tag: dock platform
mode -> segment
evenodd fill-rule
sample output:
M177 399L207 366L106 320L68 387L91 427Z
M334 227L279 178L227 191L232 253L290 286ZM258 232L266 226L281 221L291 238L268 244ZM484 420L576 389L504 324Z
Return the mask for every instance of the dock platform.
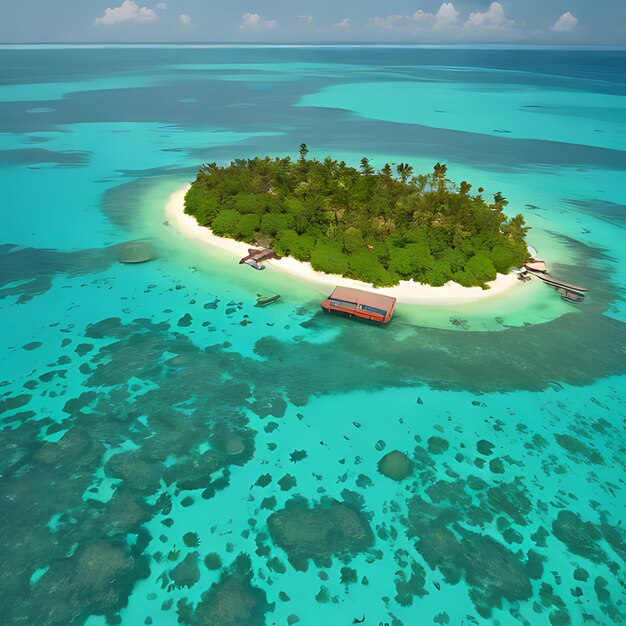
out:
M544 273L528 270L529 273L541 280L545 283L557 289L563 289L570 292L574 292L583 295L588 291L588 288L575 285L566 282L555 278L547 273Z

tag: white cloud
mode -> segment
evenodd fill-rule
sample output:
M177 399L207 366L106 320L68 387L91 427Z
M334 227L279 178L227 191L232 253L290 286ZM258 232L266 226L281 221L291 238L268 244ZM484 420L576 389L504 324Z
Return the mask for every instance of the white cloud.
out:
M113 8L109 8L105 9L104 15L96 19L94 25L113 25L126 22L144 23L149 22L153 22L158 19L156 14L153 10L146 7L139 7L134 0L124 0L120 6Z
M457 26L459 13L451 2L443 2L436 13L429 13L419 9L412 15L403 15L393 14L385 18L377 17L372 18L368 21L373 25L391 29L400 28L405 28L410 30L434 28L435 29L448 29Z
M492 2L488 10L484 12L471 13L464 26L467 28L488 29L496 30L509 28L515 25L514 21L506 18L504 8L500 2Z
M186 26L187 26L191 25L192 21L192 20L191 16L185 14L181 14L179 17L179 21L181 25Z
M257 13L244 13L240 29L261 30L269 30L277 28L279 24L277 20L265 20Z
M567 11L566 13L562 14L556 22L551 28L552 30L557 31L570 31L576 28L578 24L578 20L571 12Z
M167 4L164 2L159 2L158 4L157 2L156 8L159 10L166 10L167 8Z
M403 19L407 19L406 16L395 14L387 17L388 18L377 17L373 17L368 20L370 24L381 27L386 28L394 28L399 21Z
M457 11L452 3L443 3L435 16L434 28L449 28L457 25L459 12Z
M313 22L313 16L309 15L302 15L298 16L298 18L303 20L310 24Z
M344 18L339 22L335 24L336 27L343 28L349 28L350 26L350 19L348 18Z

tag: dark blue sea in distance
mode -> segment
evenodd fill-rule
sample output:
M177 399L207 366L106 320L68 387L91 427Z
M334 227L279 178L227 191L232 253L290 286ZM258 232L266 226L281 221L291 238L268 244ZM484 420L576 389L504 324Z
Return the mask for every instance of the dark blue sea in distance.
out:
M554 626L626 623L625 416L626 51L554 49L50 47L0 48L0 450L0 622L8 625L239 626L340 624ZM583 304L571 304L538 280L476 303L431 306L400 304L389 327L379 328L321 314L324 289L272 270L255 272L226 253L185 238L165 217L167 199L192 180L200 164L264 155L294 155L303 141L314 157L333 156L355 166L367 155L376 167L406 161L422 172L443 161L451 178L505 194L508 214L522 212L531 228L529 239L555 276L590 288ZM121 263L135 239L148 243L156 258L144 264ZM400 481L382 474L404 471L395 450L409 457L409 475ZM267 308L254 307L258 294L278 294L283 298Z

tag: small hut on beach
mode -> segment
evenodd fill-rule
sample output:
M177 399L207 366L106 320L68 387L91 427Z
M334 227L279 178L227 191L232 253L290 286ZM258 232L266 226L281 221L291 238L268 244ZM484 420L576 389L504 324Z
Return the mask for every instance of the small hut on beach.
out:
M254 249L250 248L248 251L248 255L242 258L239 262L239 264L245 264L249 265L255 269L264 269L264 266L260 264L267 260L281 258L272 250L267 248L261 249Z

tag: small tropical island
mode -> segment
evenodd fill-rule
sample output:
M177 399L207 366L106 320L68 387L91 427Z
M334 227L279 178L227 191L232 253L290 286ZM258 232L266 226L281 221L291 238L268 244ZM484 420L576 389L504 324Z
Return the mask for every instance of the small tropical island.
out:
M379 287L391 287L408 280L436 287L452 281L463 286L488 288L487 283L523 264L529 258L525 239L528 229L521 214L508 218L503 211L508 202L499 191L489 203L482 196L482 188L472 195L472 185L465 181L457 185L447 177L447 167L437 162L432 173L415 175L410 164L401 163L393 170L389 163L377 172L367 158L362 158L359 170L328 157L322 161L307 158L307 145L301 144L300 157L237 159L224 168L214 163L203 165L185 196L185 212L217 236L272 248L278 255L310 263L314 271L343 276Z

